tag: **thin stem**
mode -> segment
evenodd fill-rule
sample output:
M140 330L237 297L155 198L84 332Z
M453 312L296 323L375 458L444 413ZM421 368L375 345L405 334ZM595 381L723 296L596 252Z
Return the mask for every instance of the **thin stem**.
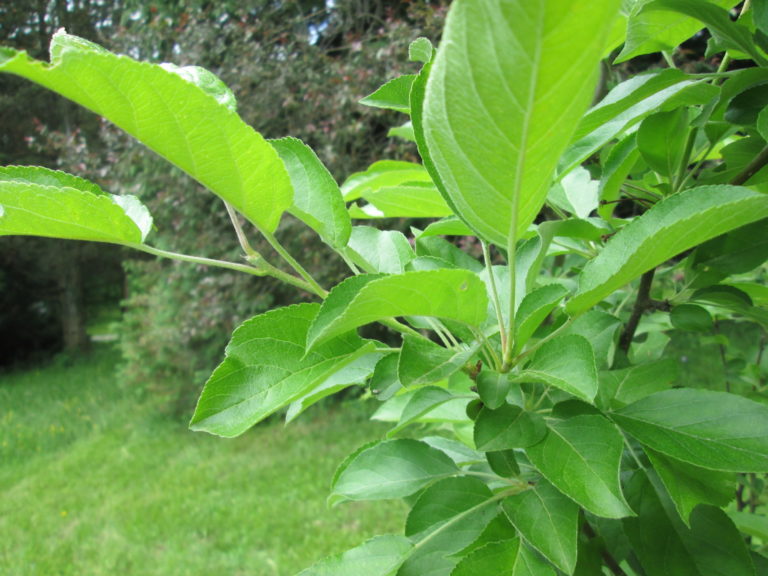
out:
M693 149L698 132L698 127L693 127L689 131L680 165L677 168L677 173L674 177L674 181L671 183L673 192L679 191L687 180L687 176L689 175L688 166L690 162Z
M261 230L262 235L282 258L303 278L307 285L311 287L310 291L324 299L328 296L328 291L321 287L318 283L293 257L280 243L274 235L263 230Z
M507 350L507 336L498 292L495 277L493 271L489 247L486 242L481 240L481 244L486 268L488 272L489 276L493 303L496 313L500 333L502 350Z
M224 204L238 239L239 244L249 259L256 258L261 258L261 256L250 244L245 234L236 211L229 203L225 201Z
M766 146L750 164L746 166L744 170L731 180L730 184L735 185L743 185L762 168L768 165L768 146Z
M624 360L628 356L630 347L633 340L641 318L644 313L652 307L652 301L650 297L650 292L655 272L655 267L642 275L638 292L631 315L619 339L617 351L623 353ZM619 367L616 366L618 358L614 358L614 367Z
M427 318L427 322L443 344L445 348L449 349L453 347L448 340L440 325L432 318Z
M517 224L515 221L511 227L510 238L508 242L507 258L508 262L510 284L509 291L509 325L507 328L505 346L502 347L502 357L501 372L508 372L511 368L512 355L514 344L515 310L516 306L516 240ZM512 212L514 220L517 218L517 194L514 200L515 207Z
M340 250L338 253L353 273L356 276L361 274L359 269L352 260L348 257L346 253Z
M662 55L669 68L675 69L676 67L672 54L667 51L661 51Z
M207 266L222 268L245 273L257 276L270 276L308 292L313 292L312 288L302 280L280 270L263 260L259 261L259 266L254 266L207 258L166 251L143 244L128 244L127 246L159 257Z
M258 276L264 276L269 274L266 270L249 265L214 259L177 253L156 248L143 244L129 244L128 246L135 249L163 258L197 264L206 266L222 268L236 271Z
M486 365L493 366L496 371L502 371L502 362L498 355L489 341L482 332L470 327L471 330L476 340L481 343L481 347L480 352L485 355Z
M428 338L416 330L402 323L394 318L385 319L379 320L379 323L400 333L409 335L423 339L428 341Z
M607 549L601 547L601 555L605 564L615 576L628 576L626 572L624 571L616 560ZM597 535L586 520L583 524L582 528L585 534L589 539L593 539L597 538Z
M645 467L630 444L626 436L621 428L617 428L623 439L625 445L628 451L631 455L640 469L645 471Z

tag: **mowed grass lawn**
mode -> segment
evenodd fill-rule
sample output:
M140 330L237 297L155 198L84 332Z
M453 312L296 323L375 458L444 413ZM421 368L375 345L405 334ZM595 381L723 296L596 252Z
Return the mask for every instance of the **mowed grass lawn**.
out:
M194 575L293 575L321 557L353 547L376 533L401 532L405 509L397 503L344 504L329 510L325 502L332 473L347 453L367 441L380 437L384 429L368 421L365 412L374 408L354 404L312 411L287 427L278 421L261 425L233 441L187 430L184 424L170 418L151 400L144 400L115 380L116 351L103 343L94 353L67 366L55 365L33 370L0 374L0 572L3 576Z

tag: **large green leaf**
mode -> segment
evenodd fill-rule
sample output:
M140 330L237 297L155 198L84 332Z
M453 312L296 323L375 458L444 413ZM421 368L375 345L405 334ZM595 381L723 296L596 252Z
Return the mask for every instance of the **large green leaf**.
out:
M672 50L680 44L691 37L702 28L702 23L693 15L666 12L653 9L655 3L651 0L637 0L634 5L628 24L626 42L615 62L618 63L642 55L665 50ZM739 3L735 0L709 0L708 3L729 9ZM697 0L696 5L706 4L701 0Z
M477 449L483 451L497 451L518 448L526 448L540 442L548 432L544 419L538 414L526 411L518 406L506 404L499 408L492 410L486 407L482 409L476 420L474 431L474 438Z
M616 86L609 94L589 111L580 122L574 135L573 142L565 152L560 162L563 173L571 170L643 118L658 110L672 109L684 105L705 103L718 95L719 89L704 80L697 80L675 69L664 70L637 75Z
M592 98L600 60L608 34L620 5L620 0L487 0L480 2L457 0L452 6L427 84L423 112L423 132L429 157L438 173L449 202L469 225L487 240L502 246L522 235L542 207L558 160Z
M653 0L644 7L644 12L664 11L675 12L697 20L705 25L719 47L734 49L747 55L764 67L767 62L762 53L758 50L748 27L739 22L735 22L730 18L729 10L735 2L721 0L722 8L717 2L697 0ZM675 16L667 15L669 20Z
M431 316L445 318L476 326L480 325L486 316L488 302L485 287L480 279L472 272L461 270L432 270L430 271L408 272L397 275L362 275L350 278L333 288L321 308L307 335L307 344L309 348L337 335L378 320L402 316Z
M642 443L663 454L690 464L714 470L741 472L768 472L768 407L739 396L723 392L688 389L671 389L648 396L615 412L612 416L619 425Z
M345 201L352 201L384 188L394 187L417 182L428 183L432 180L427 171L422 165L403 161L379 161L371 165L367 170L350 175L341 187Z
M577 294L566 304L566 310L572 314L580 314L616 290L642 274L681 252L726 232L768 216L768 196L742 187L722 185L693 188L671 196L655 205L644 214L628 224L609 240L602 252L585 266L579 278L579 288Z
M549 284L541 287L525 295L518 309L515 320L515 330L514 351L519 352L537 329L569 291L559 284Z
M439 479L453 475L458 471L456 464L443 452L434 448L423 442L409 439L398 439L381 442L365 448L343 463L335 475L331 490L330 501L393 499L408 496Z
M440 406L451 401L456 400L456 396L445 388L434 386L426 386L416 390L405 405L399 418L397 425L387 432L387 436L391 437L407 426L419 420Z
M442 480L427 488L419 497L408 516L405 528L405 535L411 538L416 544L413 554L406 560L397 576L444 576L457 564L458 559L450 557L468 546L480 536L488 524L498 513L498 504L487 485L476 478L468 477L457 477Z
M496 542L492 542L476 550L462 560L450 575L452 576L555 576L555 570L539 556L524 545L518 538Z
M68 174L43 168L10 166L0 168L0 235L27 235L104 242L129 245L143 243L152 226L152 219L147 210L135 196L116 196L105 193L95 184Z
M384 218L437 218L451 216L453 212L432 182L412 182L396 186L383 187L365 193L363 198L369 203L361 206L355 205L350 207L350 216L357 219Z
M277 226L282 213L292 205L292 185L276 151L236 114L227 88L210 73L149 64L113 54L78 37L58 32L51 41L51 64L33 60L24 52L8 51L0 64L0 71L19 75L53 90L104 117L183 170L228 202L258 226L271 233Z
M677 176L681 168L688 132L689 119L688 108L680 108L665 112L658 112L644 119L639 126L637 133L637 146L643 158L651 168L671 181Z
M546 482L540 482L534 488L506 498L502 504L504 511L525 540L561 570L571 575L576 567L579 511L579 506Z
M298 576L359 576L363 573L367 576L392 576L402 564L412 551L412 543L406 537L395 535L386 535L373 538L365 543L338 556L327 559L301 572Z
M533 359L515 379L519 381L535 381L554 386L590 403L594 400L598 390L598 376L594 352L588 339L578 335L572 334L557 337L543 344L537 351Z
M433 383L446 378L463 367L475 352L476 347L463 347L456 349L448 349L429 340L409 335L405 335L403 341L398 368L398 374L401 384L406 387L416 386Z
M544 440L526 450L530 460L549 482L590 512L605 518L620 518L634 514L623 498L619 482L619 472L624 443L620 433L613 424L600 415L584 415L562 420L549 421L549 431Z
M365 271L371 273L401 273L405 271L405 266L416 256L408 240L401 232L393 230L380 230L367 226L354 226L352 232L346 252L350 259Z
M729 576L734 575L755 576L755 572L744 540L726 514L720 509L709 506L699 506L692 512L690 529L682 523L656 477L643 471L637 471L628 483L627 494L631 504L638 512L638 517L623 520L625 530L634 551L647 575L699 576Z
M736 491L736 479L735 474L709 470L705 469L672 459L651 450L646 447L645 451L684 523L690 527L690 516L695 507L702 503L723 507L727 505L733 498Z
M678 377L679 373L678 360L671 358L665 358L655 362L632 366L622 369L601 372L599 377L600 387L600 396L604 408L610 406L619 408L632 403L654 393L669 388Z
M190 424L190 428L228 437L240 434L259 421L319 387L334 374L363 355L371 352L374 345L361 339L354 333L341 334L307 353L304 346L307 331L320 306L316 304L302 304L271 311L248 320L235 331L226 349L226 358L212 374L204 388Z
M318 233L323 240L333 248L340 249L347 245L351 232L351 223L340 189L333 177L311 148L296 138L283 138L269 141L284 163L289 175L294 192L293 203L289 211Z

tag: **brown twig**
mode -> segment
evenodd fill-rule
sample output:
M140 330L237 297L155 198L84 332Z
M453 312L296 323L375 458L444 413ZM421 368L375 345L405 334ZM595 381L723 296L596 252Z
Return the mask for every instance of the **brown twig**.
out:
M624 356L628 355L631 344L637 330L640 321L643 314L647 311L661 306L650 298L650 292L655 272L655 267L642 275L636 300L630 317L619 339L618 350L622 352Z
M761 169L767 165L768 165L768 145L745 167L745 169L730 181L730 184L735 185L740 185L744 184Z

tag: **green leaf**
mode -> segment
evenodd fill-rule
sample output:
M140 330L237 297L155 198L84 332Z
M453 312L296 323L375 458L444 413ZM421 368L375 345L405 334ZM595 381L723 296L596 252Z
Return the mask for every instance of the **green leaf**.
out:
M611 26L620 4L619 0L496 1L479 4L460 0L452 5L427 83L423 111L423 133L429 158L440 177L438 184L453 208L479 235L502 247L521 236L533 221L545 200L557 162L593 96L597 70ZM590 27L584 27L583 13L589 10Z
M337 472L332 485L331 501L394 499L409 496L437 480L456 473L458 468L446 454L420 441L408 439L397 439L381 442L365 449L343 464Z
M337 335L375 321L401 316L432 316L450 319L470 325L480 325L486 316L488 302L484 284L473 272L461 270L433 270L435 271L408 272L398 275L385 276L379 275L362 275L350 278L333 288L321 308L307 335L307 347L311 348Z
M373 373L383 355L378 352L370 352L358 357L350 363L332 375L319 386L300 398L291 403L286 413L286 423L291 422L312 405L333 394L353 385L364 385L369 376Z
M415 182L412 183L380 188L365 193L364 197L368 204L362 206L354 205L350 208L350 213L353 218L361 219L370 218L439 218L453 215L452 211L433 184L429 182Z
M690 38L703 27L696 14L686 15L678 13L673 14L653 9L654 2L647 0L640 0L635 2L629 21L627 31L627 37L624 47L613 63L619 63L641 55L673 49L686 40ZM705 2L696 0L697 7L709 3L728 9L739 3L734 0L712 0Z
M681 168L685 146L688 136L689 118L688 109L682 107L666 112L658 112L647 117L641 122L637 132L637 145L641 155L650 168L671 181L676 178Z
M393 110L407 114L410 114L410 108L409 97L411 87L416 76L414 75L403 75L387 82L373 93L360 100L361 104L368 106Z
M409 387L433 383L447 378L452 374L462 368L474 353L477 347L464 347L454 350L448 349L424 338L408 335L404 335L398 368L398 376L402 386Z
M409 142L415 142L415 136L412 123L410 121L398 126L390 128L387 134L387 137L397 137Z
M703 269L708 272L717 271L723 278L730 275L749 272L764 262L768 259L768 235L763 233L768 227L768 220L765 219L739 228L729 233L713 239L699 246L695 251L692 258L692 266Z
M397 576L441 576L448 573L457 564L458 559L450 557L465 548L478 538L491 520L498 514L498 505L490 489L480 480L470 477L446 478L427 488L419 497L408 516L404 533L416 543L414 552L399 571Z
M768 216L768 196L742 187L721 185L693 188L671 196L655 205L641 216L630 222L608 241L603 251L585 266L579 278L579 288L575 296L565 306L570 315L582 313L619 288L670 258L694 246L719 235Z
M486 407L492 410L500 408L505 404L508 393L510 392L511 384L507 374L502 374L488 370L484 370L477 375L476 382L477 390L481 400Z
M708 470L669 458L646 447L645 451L684 523L690 528L690 516L696 506L702 503L722 507L726 506L733 498L736 491L736 479L734 474Z
M599 182L591 179L589 171L582 167L577 167L570 171L548 191L548 202L580 219L586 219L598 206L598 192Z
M407 426L417 421L438 407L457 398L456 396L446 389L435 386L426 386L415 391L404 408L400 416L398 424L387 433L387 437L392 437Z
M637 471L627 485L627 493L631 504L638 512L638 517L623 520L625 531L646 574L666 574L678 576L727 576L734 575L755 576L755 572L743 539L723 510L708 506L699 506L692 512L690 530L682 523L656 478L650 477L643 471Z
M395 535L386 535L376 537L359 546L348 551L338 556L327 559L301 572L298 576L358 576L363 573L369 576L393 576L412 551L412 544L406 537Z
M261 420L321 386L336 373L365 354L372 352L374 344L363 340L353 333L341 334L307 353L304 346L307 330L319 309L318 304L301 304L271 311L248 320L235 330L225 352L226 358L215 370L204 387L190 425L193 430L200 430L227 437L237 436Z
M730 510L727 513L740 532L755 537L760 538L763 542L768 541L768 517L761 514L751 513L744 511L738 511ZM758 572L759 576L765 572Z
M555 571L549 564L525 546L517 539L490 543L475 551L463 559L451 573L452 576L555 576Z
M602 100L586 114L579 124L573 138L573 142L565 152L560 162L561 173L570 171L643 118L659 110L668 110L687 105L703 104L717 97L720 90L705 80L695 80L675 69L666 69L659 72L652 72L638 75L618 85Z
M600 201L604 204L598 207L598 213L605 221L610 221L616 205L612 203L619 199L621 188L628 176L640 157L640 153L637 147L636 134L630 134L613 146L603 162L603 169L598 193Z
M352 230L348 246L347 253L353 262L369 273L387 273L396 274L404 272L406 264L416 256L407 238L400 232L392 230L383 231L369 226L354 226Z
M529 459L549 482L587 510L598 516L609 518L620 518L634 514L623 498L619 482L619 472L624 443L621 435L614 425L602 416L592 415L582 415L565 420L548 422L549 432L543 441L526 449Z
M497 451L518 448L527 448L541 441L547 433L547 427L543 418L538 414L526 411L518 406L506 404L495 410L483 408L477 418L474 429L474 438L477 449L483 451Z
M554 386L590 403L594 400L598 390L598 379L594 353L590 342L584 337L577 335L564 335L553 339L545 343L537 350L533 359L515 379L517 381L535 381Z
M293 204L288 211L316 231L331 248L340 249L347 245L351 232L351 222L340 190L333 177L311 148L298 139L290 138L269 141L283 161L288 172L294 192Z
M413 62L418 62L427 63L431 61L434 52L432 44L428 38L420 37L409 44L409 60Z
M516 494L505 499L502 504L503 509L523 538L563 572L571 575L575 569L577 558L577 543L579 520L579 506L569 499L547 482L540 482L532 489Z
M143 243L152 226L152 219L147 210L135 196L116 196L105 193L95 184L68 174L43 168L10 166L0 168L0 235L27 235L102 242L131 245Z
M458 267L473 271L481 274L485 269L482 263L469 254L452 243L440 237L428 236L421 235L416 241L416 253L420 256L432 256L446 261Z
M670 319L674 327L679 330L699 332L710 332L713 328L714 322L709 312L703 307L693 304L682 304L673 308L670 314Z
M679 378L679 370L677 361L671 358L665 358L658 361L632 366L622 369L601 372L599 376L601 397L603 398L603 407L607 408L609 403L612 407L619 408L637 401L652 394L669 388Z
M520 469L514 450L496 451L486 452L486 458L489 465L493 472L502 477L506 478L520 476Z
M515 353L519 353L535 331L549 315L569 291L559 284L549 284L541 287L525 295L516 313L514 349Z
M565 334L572 334L579 335L587 339L593 347L598 368L605 368L612 357L616 332L622 324L618 318L601 310L590 310L581 316L577 317L566 330Z
M292 203L291 183L277 152L227 105L217 99L222 91L212 92L210 84L199 85L158 65L135 61L125 56L118 56L74 36L58 31L51 43L51 65L30 59L25 52L15 52L14 56L0 63L0 71L19 75L59 93L106 118L178 167L225 200L260 228L270 233L274 232L282 214Z
M733 2L722 2L726 7L719 6L711 1L693 0L654 0L645 6L645 11L673 11L698 20L706 26L715 41L720 45L729 49L734 49L747 55L764 67L768 62L755 45L749 28L738 22L732 21L728 11L734 4Z
M392 187L419 182L429 183L431 179L425 168L418 164L400 161L379 161L371 165L366 171L354 173L348 177L341 187L344 199L348 202L358 199L383 188Z
M625 430L643 444L665 455L690 464L714 470L738 472L768 472L768 407L739 396L723 392L688 389L671 389L648 396L613 413L612 418Z

